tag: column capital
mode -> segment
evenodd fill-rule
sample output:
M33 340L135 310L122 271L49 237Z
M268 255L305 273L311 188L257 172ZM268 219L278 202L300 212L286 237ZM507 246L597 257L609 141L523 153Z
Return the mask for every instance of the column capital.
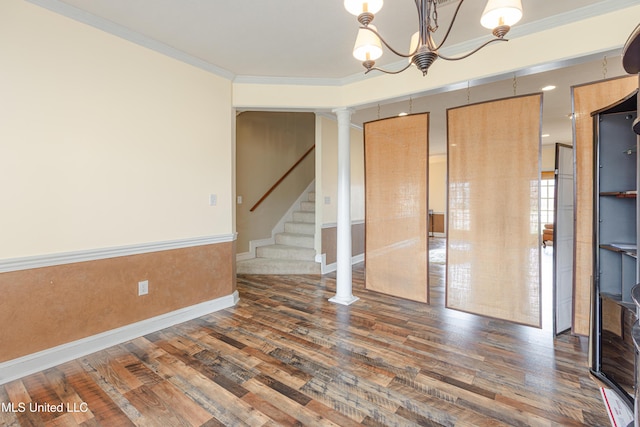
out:
M338 107L340 108L335 108L331 110L331 111L337 115L339 115L347 113L349 114L349 116L355 111L354 108L348 107Z

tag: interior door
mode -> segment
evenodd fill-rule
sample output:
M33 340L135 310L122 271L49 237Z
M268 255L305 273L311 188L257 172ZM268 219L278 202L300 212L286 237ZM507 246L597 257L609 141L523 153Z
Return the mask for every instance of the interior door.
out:
M555 221L554 230L553 255L554 273L553 278L554 334L559 334L572 328L573 286L574 219L574 202L573 147L562 144L556 144L555 169L555 211L554 215Z

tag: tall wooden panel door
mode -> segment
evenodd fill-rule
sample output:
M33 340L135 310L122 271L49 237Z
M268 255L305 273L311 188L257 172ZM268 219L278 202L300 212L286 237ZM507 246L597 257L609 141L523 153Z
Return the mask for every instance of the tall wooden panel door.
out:
M427 205L428 185L428 137L429 113L424 113L364 123L365 176L365 288L375 291L421 302L428 302L428 209Z
M447 275L446 306L450 308L537 327L541 327L540 262L541 238L539 214L541 116L542 94L534 94L461 107L447 110L448 130L448 192Z

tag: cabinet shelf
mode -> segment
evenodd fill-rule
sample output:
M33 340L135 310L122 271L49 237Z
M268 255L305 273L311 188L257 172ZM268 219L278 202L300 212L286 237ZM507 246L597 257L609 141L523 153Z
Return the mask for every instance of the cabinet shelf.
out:
M637 92L613 105L592 113L594 125L594 187L597 195L594 199L594 232L595 236L594 285L592 337L594 341L592 357L592 372L615 390L633 409L635 370L635 349L632 338L633 325L637 319L632 290L640 279L638 275L637 244L640 240L638 233L638 201L637 196L638 182L638 162L637 137L631 129L630 123L637 115Z
M631 244L607 243L609 244L600 244L599 246L600 248L630 256L637 259L637 245Z
M601 191L600 196L611 196L619 198L636 198L637 196L637 190L631 190L629 191L616 191L602 192Z
M611 294L603 292L601 292L600 295L601 298L611 301L627 309L631 310L635 310L635 305L633 301L634 300L624 301L622 300L622 296L619 294Z

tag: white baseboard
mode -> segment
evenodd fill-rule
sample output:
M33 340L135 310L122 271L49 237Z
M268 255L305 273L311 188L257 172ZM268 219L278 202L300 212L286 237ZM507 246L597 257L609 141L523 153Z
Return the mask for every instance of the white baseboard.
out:
M326 274L337 270L337 263L335 262L327 265L325 262L326 259L325 254L322 254L322 259L321 270L322 274ZM351 261L351 265L353 265L364 261L365 257L364 253L358 255L352 256Z
M255 258L255 251L252 252L250 251L247 252L239 253L236 254L236 262L241 261L247 260Z
M108 331L15 359L0 363L0 385L78 358L85 356L89 354L174 325L217 311L234 306L239 300L239 295L237 291L229 295L181 309Z

